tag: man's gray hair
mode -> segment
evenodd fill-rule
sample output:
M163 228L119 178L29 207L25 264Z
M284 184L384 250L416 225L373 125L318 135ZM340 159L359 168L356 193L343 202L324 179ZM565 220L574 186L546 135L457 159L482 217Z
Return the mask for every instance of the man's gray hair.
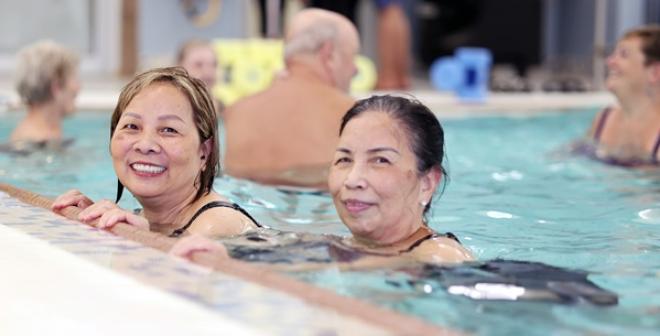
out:
M19 51L16 69L16 88L19 95L25 104L30 105L46 102L53 98L51 91L53 83L63 85L68 76L76 70L79 62L78 56L72 51L52 41L40 41L26 47Z
M329 41L334 42L338 39L338 29L336 24L329 22L321 22L312 25L297 33L286 42L284 49L284 59L286 60L293 56L301 54L314 53L318 51L324 43Z

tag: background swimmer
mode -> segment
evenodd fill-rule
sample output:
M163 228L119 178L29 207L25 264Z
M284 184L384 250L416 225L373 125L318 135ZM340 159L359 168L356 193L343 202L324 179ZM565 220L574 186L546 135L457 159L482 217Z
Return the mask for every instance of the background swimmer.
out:
M78 58L75 53L51 41L42 41L29 46L21 50L18 54L18 62L16 72L16 89L27 110L26 116L16 127L10 135L10 146L18 150L24 150L35 149L62 144L63 137L62 130L62 120L75 112L75 100L80 88L78 73Z
M190 75L203 81L210 92L213 93L213 90L217 83L218 75L218 59L215 51L209 41L194 39L183 44L178 50L176 60L178 65L186 69ZM224 109L224 104L216 99L214 100L218 112L221 116Z
M608 75L605 83L608 90L617 97L617 105L609 107L598 114L594 120L587 136L592 146L579 145L577 150L609 163L627 166L645 165L649 164L656 165L660 163L660 26L653 25L637 28L629 31L618 41L616 49L607 59Z

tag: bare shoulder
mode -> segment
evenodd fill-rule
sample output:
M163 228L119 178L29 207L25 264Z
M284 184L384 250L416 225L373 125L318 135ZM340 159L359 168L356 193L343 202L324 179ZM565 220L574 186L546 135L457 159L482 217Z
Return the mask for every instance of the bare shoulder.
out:
M474 260L472 253L455 240L445 237L437 237L426 240L412 251L410 253L412 257L419 261L433 263L455 263Z
M239 211L231 207L218 206L209 208L201 213L193 222L188 230L189 233L194 233L209 237L228 237L244 233L257 227L252 220Z

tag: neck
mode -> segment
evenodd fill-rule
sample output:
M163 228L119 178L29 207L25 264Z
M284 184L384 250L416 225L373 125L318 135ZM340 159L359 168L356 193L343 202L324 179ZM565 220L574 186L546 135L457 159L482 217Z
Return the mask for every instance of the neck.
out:
M332 78L319 62L312 58L300 56L302 57L293 57L287 61L286 67L288 74L292 77L300 77L320 82L331 86L335 86Z
M34 125L43 132L42 134L44 138L43 140L51 140L60 139L62 132L61 127L62 115L59 110L54 104L46 103L42 104L30 106L25 119L28 124Z
M381 242L376 243L372 241L361 239L358 237L354 237L354 243L361 248L377 253L396 254L406 252L416 243L425 237L426 237L434 233L427 225L422 225L408 235L404 238L391 243L384 244Z
M193 200L197 190L196 189L191 193L184 196L175 198L170 195L146 198L142 197L136 197L143 208L144 217L150 222L150 230L160 232L167 232L180 227L186 224L184 221L192 216L190 212L193 204Z
M660 104L660 93L656 90L650 90L649 90L632 95L628 95L625 97L617 97L621 106L622 111L625 116L630 117L638 118L641 116L648 114L655 114Z
M404 250L416 241L426 235L432 233L431 229L423 223L419 225L412 227L408 230L395 232L387 232L383 235L383 239L377 239L354 236L354 239L357 244L371 249L392 250Z

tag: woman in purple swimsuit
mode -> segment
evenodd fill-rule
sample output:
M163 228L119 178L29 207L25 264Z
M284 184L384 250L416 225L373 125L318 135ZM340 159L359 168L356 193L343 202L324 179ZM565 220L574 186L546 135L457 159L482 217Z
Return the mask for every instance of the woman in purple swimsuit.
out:
M607 58L608 74L605 85L617 97L617 105L606 108L596 116L587 136L592 146L581 146L583 153L608 163L626 166L660 165L660 26L654 25L634 29L626 33L618 42L615 51Z

